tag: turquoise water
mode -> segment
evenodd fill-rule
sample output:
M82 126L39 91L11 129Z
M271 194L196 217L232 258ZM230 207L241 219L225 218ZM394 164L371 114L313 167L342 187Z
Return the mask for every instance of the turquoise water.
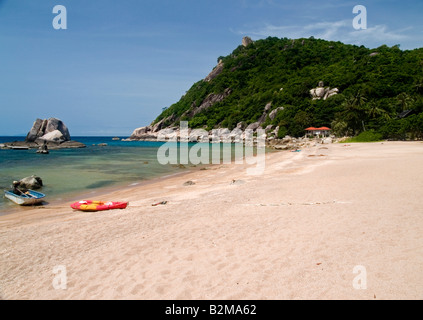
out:
M89 199L104 188L121 186L125 187L150 180L157 177L161 177L185 171L195 166L191 164L181 167L177 165L161 165L157 158L159 148L163 145L163 142L126 141L113 141L112 137L73 137L74 140L84 143L88 148L78 149L50 150L50 154L46 155L37 154L35 150L0 150L0 191L10 189L11 182L33 175L41 177L45 186L40 191L47 195L46 201L49 203L62 200L85 198ZM6 214L13 210L21 210L17 205L0 195L0 215ZM0 143L25 140L23 137L0 137ZM235 159L234 145L222 145L222 153L230 147L233 159ZM108 146L97 146L105 142ZM190 148L196 144L189 144Z
M27 176L36 175L42 178L44 185L42 192L48 195L48 202L65 199L78 194L89 195L102 188L120 185L124 186L145 181L153 178L181 172L185 169L170 165L159 165L157 158L158 148L164 143L156 142L145 142L139 141L133 142L113 141L111 137L74 137L74 140L84 143L88 148L78 149L51 150L49 155L36 154L36 150L0 150L0 190L9 189L14 180L19 180ZM5 214L11 210L16 209L16 205L7 199L0 197L0 214ZM0 137L0 144L6 142L25 139L21 137ZM105 142L108 146L97 146Z

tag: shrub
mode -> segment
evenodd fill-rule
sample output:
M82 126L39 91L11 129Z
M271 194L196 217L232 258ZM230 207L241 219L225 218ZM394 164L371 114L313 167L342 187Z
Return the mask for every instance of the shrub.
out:
M382 134L378 133L373 130L368 130L370 131L365 131L353 138L351 138L344 142L351 143L370 142L374 142L381 141L383 136Z

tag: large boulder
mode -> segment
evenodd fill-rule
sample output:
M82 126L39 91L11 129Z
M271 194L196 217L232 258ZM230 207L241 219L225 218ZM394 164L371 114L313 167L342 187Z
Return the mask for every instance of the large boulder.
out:
M66 126L61 120L55 118L51 118L47 120L37 119L34 123L26 138L26 142L33 142L40 138L43 139L53 141L70 141L71 139L68 128ZM60 132L60 136L56 131ZM54 134L49 135L49 134L54 132Z
M55 130L53 131L48 133L41 137L42 140L53 141L59 142L62 141L66 141L66 139L61 131L57 130Z
M320 81L318 87L311 90L310 91L310 95L312 96L313 100L319 100L321 99L326 100L331 97L338 94L340 89L336 88L324 87L324 82Z
M31 189L35 190L40 189L43 187L43 182L41 178L37 176L34 175L29 177L24 178L19 181L19 186L27 189Z

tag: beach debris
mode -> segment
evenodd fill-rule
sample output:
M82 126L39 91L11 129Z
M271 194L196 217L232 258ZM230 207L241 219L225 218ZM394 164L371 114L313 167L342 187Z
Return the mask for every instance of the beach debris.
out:
M246 183L245 181L241 180L232 180L231 183L231 185L242 185Z
M165 205L169 202L165 201L161 201L163 202L159 202L151 205L154 206Z
M195 182L191 181L188 181L184 183L183 186L190 186L195 185Z

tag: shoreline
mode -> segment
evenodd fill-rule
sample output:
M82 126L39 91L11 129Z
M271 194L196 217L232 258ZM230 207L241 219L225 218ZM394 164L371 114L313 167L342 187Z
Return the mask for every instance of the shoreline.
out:
M128 192L136 188L140 188L156 182L172 178L174 176L181 176L196 171L194 167L189 167L182 171L171 174L168 173L162 176L159 176L143 180L133 181L129 184L126 182L120 182L110 186L93 189L89 192L85 191L77 191L65 193L60 195L60 199L56 199L49 201L47 200L40 205L34 206L28 206L28 207L16 205L10 209L0 209L0 217L24 213L24 212L34 210L48 209L52 210L58 207L64 208L67 203L69 208L73 202L84 200L91 200L88 198L100 198L107 197L108 195L117 191Z
M266 154L266 167L263 175L247 176L248 164L215 165L207 170L198 170L125 190L112 190L105 197L130 201L127 209L100 213L73 212L72 208L34 209L23 214L0 216L0 299L61 299L65 300L140 299L202 300L207 299L229 300L330 299L422 299L423 277L423 223L419 194L423 173L419 166L423 158L423 144L419 142L385 142L376 144L322 145L303 149L301 153L273 152ZM52 271L55 266L65 266L68 274L67 290L55 290L52 285L54 278ZM367 272L367 288L354 288L356 266L364 266ZM196 185L182 186L186 180L193 180ZM168 201L167 205L151 206L159 201Z

